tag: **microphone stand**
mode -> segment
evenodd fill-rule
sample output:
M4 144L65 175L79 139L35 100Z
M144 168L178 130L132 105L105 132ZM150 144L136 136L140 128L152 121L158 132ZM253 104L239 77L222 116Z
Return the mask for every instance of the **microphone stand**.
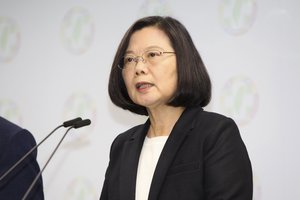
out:
M0 182L13 170L26 158L35 150L46 140L58 129L62 127L66 127L75 126L73 125L83 120L79 117L77 118L63 122L63 124L57 127L47 135L44 139L31 149L21 158L0 177Z
M56 152L63 140L69 131L70 129L75 128L75 129L80 128L84 126L87 126L91 124L91 121L89 119L85 119L85 120L78 121L74 123L73 124L70 128L67 129L67 130L56 146L55 148L46 162L44 166L36 176L35 178L26 192L22 198L22 200L26 200L26 199L34 186L37 181L48 164Z
M29 151L10 168L0 177L0 182L3 179L13 170L26 158L35 150L49 137L58 129L64 126L62 125L61 125L57 127L51 132L39 143L35 146Z
M37 181L40 177L42 173L54 155L62 142L65 137L69 131L69 130L73 128L74 127L70 127L70 129L69 127L63 136L60 140L59 142L50 156L44 166L37 175L31 184L22 198L22 200L25 200L28 196L33 187Z

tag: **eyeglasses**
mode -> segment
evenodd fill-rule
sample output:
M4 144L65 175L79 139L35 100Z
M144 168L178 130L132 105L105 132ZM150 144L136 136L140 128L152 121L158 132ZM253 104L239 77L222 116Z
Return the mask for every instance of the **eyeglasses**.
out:
M121 61L118 67L123 70L124 69L132 68L137 65L138 62L141 61L144 63L148 62L149 64L154 65L158 64L162 59L164 54L175 54L175 52L165 51L158 50L154 49L152 49L144 52L141 56L137 56L130 54L124 56Z

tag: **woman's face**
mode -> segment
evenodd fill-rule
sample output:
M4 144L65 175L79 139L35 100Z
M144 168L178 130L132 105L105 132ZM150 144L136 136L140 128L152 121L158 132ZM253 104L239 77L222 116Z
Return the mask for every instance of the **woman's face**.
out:
M138 31L137 31L131 36L128 47L125 54L125 66L122 72L123 78L130 98L137 104L150 109L166 105L173 96L177 87L177 78L176 57L169 39L165 33L156 27L146 27ZM165 52L160 55L161 52Z

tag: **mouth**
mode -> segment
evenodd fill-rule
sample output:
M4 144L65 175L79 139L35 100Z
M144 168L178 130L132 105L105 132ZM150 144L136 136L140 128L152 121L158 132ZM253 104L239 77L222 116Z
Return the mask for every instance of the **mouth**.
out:
M136 89L141 90L149 88L153 86L155 84L153 84L146 82L139 82L135 85Z

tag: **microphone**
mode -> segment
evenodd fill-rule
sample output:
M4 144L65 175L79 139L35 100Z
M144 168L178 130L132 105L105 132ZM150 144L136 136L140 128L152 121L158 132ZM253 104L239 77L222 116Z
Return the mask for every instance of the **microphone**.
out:
M69 131L73 128L75 128L75 129L90 125L91 123L92 122L88 119L84 119L86 120L81 120L76 122L72 125L67 130L58 143L48 159L43 167L40 171L36 176L32 183L29 187L26 192L22 198L22 200L26 200L26 199L30 193L35 184L40 177L43 172L50 161L54 155L65 137Z
M84 120L83 120L76 122L73 126L75 129L90 125L91 124L91 120L87 119L86 119Z
M0 182L12 171L24 160L35 150L47 139L57 130L62 127L68 127L73 126L78 122L83 121L82 118L79 117L77 118L63 122L63 124L58 126L52 131L39 143L33 147L22 157L0 177Z
M72 126L78 122L82 121L82 118L81 117L77 117L77 118L63 122L63 126L66 128Z

